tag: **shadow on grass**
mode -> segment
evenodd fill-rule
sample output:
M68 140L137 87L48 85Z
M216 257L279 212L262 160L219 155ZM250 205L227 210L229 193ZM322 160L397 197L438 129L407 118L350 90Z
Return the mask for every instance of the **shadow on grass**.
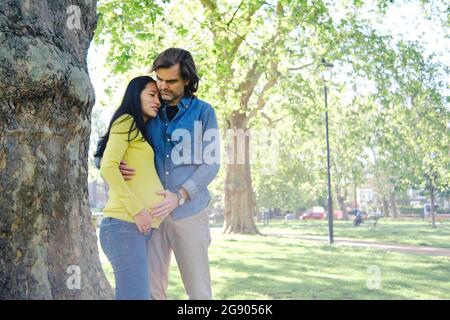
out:
M220 269L221 278L215 281L217 299L237 299L250 296L262 299L407 299L411 296L389 290L369 290L367 283L367 267L371 265L381 265L388 254L367 250L350 250L328 246L304 246L305 243L291 244L272 242L272 246L265 256L259 246L253 246L251 250L240 250L233 247L233 241L223 240L229 244L228 251L222 253L220 257L214 257L211 261L212 269ZM266 237L255 237L264 239L263 243L268 241ZM257 238L256 242L261 245Z
M292 263L283 263L283 269L278 272L272 270L261 266L257 268L253 265L242 261L238 262L226 263L220 267L227 269L228 274L246 273L246 276L238 277L229 277L215 281L215 286L219 291L216 298L225 299L239 299L239 297L259 296L263 299L407 299L408 297L403 295L382 291L369 290L366 283L366 279L361 275L354 277L350 271L345 275L337 275L334 273L326 275L327 270L324 269L317 272L307 267L303 267L303 273L299 269L295 272L291 270L287 272L285 268L297 265ZM262 264L267 261L261 261Z
M366 248L360 248L333 246L292 238L279 238L267 236L232 235L213 234L213 241L209 251L214 299L247 299L251 300L266 299L431 299L450 299L450 268L448 268L449 258L419 256ZM183 285L174 258L170 269L168 299L186 299ZM381 288L371 291L368 284L374 275L368 271L368 267L377 267L380 271ZM287 233L293 230L286 228Z

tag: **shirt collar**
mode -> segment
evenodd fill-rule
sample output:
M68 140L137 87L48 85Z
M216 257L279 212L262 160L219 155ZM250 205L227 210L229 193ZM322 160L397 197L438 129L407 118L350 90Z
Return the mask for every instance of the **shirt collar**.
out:
M191 103L191 100L195 97L192 97L186 96L182 98L178 104L177 107L183 107L187 109L190 105ZM165 107L169 106L168 105L167 102L164 102L162 106Z
M193 97L184 96L186 97L183 97L178 105L181 106L182 106L187 109L190 105L191 103L191 99L192 101Z

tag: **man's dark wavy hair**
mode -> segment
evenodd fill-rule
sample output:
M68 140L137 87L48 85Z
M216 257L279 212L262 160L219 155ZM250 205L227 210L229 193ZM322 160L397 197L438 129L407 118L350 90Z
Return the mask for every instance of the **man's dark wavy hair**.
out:
M194 60L190 52L184 49L178 48L169 48L162 52L155 60L152 66L151 70L154 71L160 68L169 68L177 64L181 65L180 66L180 73L181 77L185 80L189 80L188 84L185 88L185 96L195 96L195 92L197 92L199 83L199 77L198 77Z

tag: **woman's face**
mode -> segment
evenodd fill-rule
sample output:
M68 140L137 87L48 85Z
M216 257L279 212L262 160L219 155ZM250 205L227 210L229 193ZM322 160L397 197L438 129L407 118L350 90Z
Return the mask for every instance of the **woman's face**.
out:
M160 103L157 86L155 82L151 82L146 85L144 89L140 95L142 111L144 115L144 118L148 119L148 118L152 117L152 118L156 117L158 111L160 107Z

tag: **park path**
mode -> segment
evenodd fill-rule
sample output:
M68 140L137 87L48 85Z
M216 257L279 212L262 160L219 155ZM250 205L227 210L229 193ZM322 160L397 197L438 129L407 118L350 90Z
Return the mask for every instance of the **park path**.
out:
M383 250L421 255L434 256L443 256L450 257L450 249L425 246L418 246L394 243L379 242L346 238L333 238L336 245L371 248ZM328 237L324 236L303 235L290 233L271 233L267 232L263 235L269 236L290 238L294 238L321 243L323 242L328 243Z

